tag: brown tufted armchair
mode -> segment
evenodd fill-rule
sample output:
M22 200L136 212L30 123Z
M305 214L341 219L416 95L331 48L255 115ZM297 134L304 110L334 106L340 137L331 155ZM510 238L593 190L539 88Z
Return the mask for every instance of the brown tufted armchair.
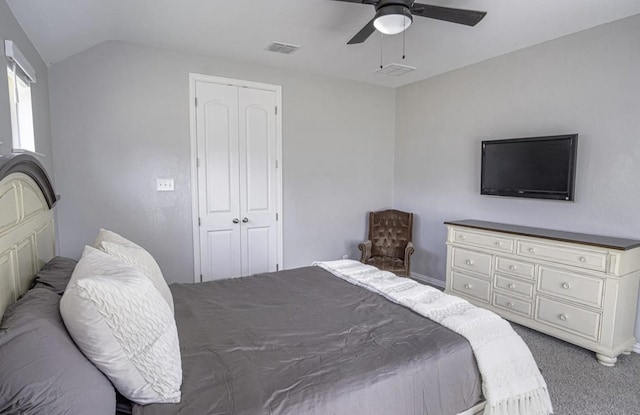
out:
M410 258L414 251L412 240L412 234L413 214L395 210L387 210L369 213L369 231L368 240L358 245L361 252L361 262L389 271L402 276L410 276Z

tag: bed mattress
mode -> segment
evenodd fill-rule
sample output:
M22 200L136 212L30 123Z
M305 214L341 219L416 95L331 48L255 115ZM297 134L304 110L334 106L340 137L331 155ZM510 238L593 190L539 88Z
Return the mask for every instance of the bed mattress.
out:
M471 349L466 339L440 325L361 287L353 286L316 266L198 284L175 284L171 286L182 356L183 378L181 404L134 405L134 415L192 414L197 415L229 414L234 415L299 415L314 414L351 415L356 414L451 415L461 412L482 400L480 375Z

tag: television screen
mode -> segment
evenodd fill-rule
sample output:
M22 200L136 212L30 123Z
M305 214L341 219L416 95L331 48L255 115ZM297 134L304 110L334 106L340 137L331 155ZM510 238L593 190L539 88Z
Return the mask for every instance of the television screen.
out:
M574 181L577 149L577 134L558 136L482 141L482 150L481 194L520 197L566 200L573 200Z

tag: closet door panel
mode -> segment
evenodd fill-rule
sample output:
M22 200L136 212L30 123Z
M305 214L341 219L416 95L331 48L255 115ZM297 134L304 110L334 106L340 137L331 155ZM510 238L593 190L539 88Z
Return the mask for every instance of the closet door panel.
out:
M206 279L203 273L203 281L236 277L241 276L239 246L240 244L237 226L233 226L225 229L208 230L206 236L206 243L204 243L208 250L206 257L202 257L206 263L206 267L209 271Z

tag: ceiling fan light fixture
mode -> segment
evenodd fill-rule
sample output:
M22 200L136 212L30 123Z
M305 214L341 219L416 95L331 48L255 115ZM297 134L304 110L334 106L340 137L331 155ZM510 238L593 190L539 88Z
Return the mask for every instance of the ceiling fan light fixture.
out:
M400 33L407 29L412 24L412 15L407 7L399 5L389 5L379 9L376 13L374 25L377 30L388 35L392 35Z

